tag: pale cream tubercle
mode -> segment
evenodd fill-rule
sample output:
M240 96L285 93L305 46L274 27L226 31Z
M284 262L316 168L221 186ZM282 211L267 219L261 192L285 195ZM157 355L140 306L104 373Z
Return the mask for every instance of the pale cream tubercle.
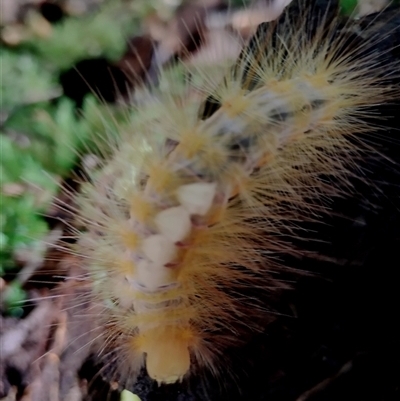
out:
M158 265L162 266L170 262L175 258L177 250L174 244L171 240L160 234L156 234L148 237L143 240L142 246L142 250L145 256L151 261Z
M182 206L175 207L169 208L158 213L155 217L155 223L158 230L162 235L170 240L170 241L175 242L181 241L187 237L190 232L191 228L191 224L190 215L188 211Z
M174 270L144 259L139 261L136 268L136 274L135 281L150 291L155 291L160 287L171 283L175 281Z
M196 183L184 185L178 188L177 193L177 197L182 206L192 215L197 215L204 216L208 212L211 207L214 197L215 197L217 184L215 183L200 183Z

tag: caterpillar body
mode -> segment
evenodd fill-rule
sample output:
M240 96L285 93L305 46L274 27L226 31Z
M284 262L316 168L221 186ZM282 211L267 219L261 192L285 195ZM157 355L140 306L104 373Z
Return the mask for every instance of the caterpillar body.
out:
M324 226L336 221L337 205L350 197L359 199L363 191L385 191L375 173L368 174L368 166L381 164L388 158L386 148L376 149L373 138L383 137L384 142L396 142L395 120L400 101L399 26L390 22L389 12L350 23L343 22L332 4L322 8L317 2L295 1L277 21L262 24L235 64L216 85L207 76L194 96L172 95L168 90L154 89L147 102L137 105L129 133L116 142L113 155L83 188L77 200L85 232L79 235L79 251L88 261L87 270L93 296L100 306L99 321L108 358L119 372L119 378L133 382L142 367L146 368L148 375L159 383L174 383L187 377L196 369L207 369L215 374L224 369L224 350L248 341L250 333L264 330L272 308L265 299L286 286L285 273L294 270L312 270L313 260L329 261L352 257L334 252L332 233ZM399 166L393 163L390 174L395 177ZM380 30L385 22L389 27L382 36ZM394 159L400 155L390 152Z

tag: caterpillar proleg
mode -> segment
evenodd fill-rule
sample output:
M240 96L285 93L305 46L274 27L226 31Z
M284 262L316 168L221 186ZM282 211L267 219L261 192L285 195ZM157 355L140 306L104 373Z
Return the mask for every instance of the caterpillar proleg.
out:
M371 163L390 163L394 177L398 171L399 155L375 146L374 138L383 138L383 143L398 142L396 126L400 101L399 13L394 16L388 11L356 21L343 21L333 3L295 1L277 21L262 24L235 64L215 86L207 76L197 90L202 96L176 96L161 88L155 89L148 100L137 105L129 133L120 137L111 157L84 187L78 201L85 230L79 237L79 253L85 256L93 296L102 307L99 324L104 332L104 348L123 380L133 380L143 366L157 383L172 384L189 377L194 369L205 369L217 374L223 368L225 349L245 343L254 333L263 331L273 308L265 302L269 295L287 286L284 273L295 269L312 270L310 260L338 260L345 257L332 249L333 233L324 231L339 212L336 208L341 199L363 197L360 187L372 189L367 203L374 204L372 193L385 191ZM396 195L384 194L398 205Z

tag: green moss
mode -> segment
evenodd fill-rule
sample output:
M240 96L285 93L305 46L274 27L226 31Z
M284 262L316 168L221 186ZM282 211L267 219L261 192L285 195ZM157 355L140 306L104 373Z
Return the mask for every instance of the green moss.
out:
M26 51L13 51L3 48L0 53L0 57L1 75L4 79L0 79L0 87L2 107L3 112L9 111L15 107L25 104L35 103L51 97L57 93L57 84L55 76L42 65L34 55Z
M67 69L81 59L103 56L111 60L115 60L121 57L126 47L126 40L128 36L135 32L139 22L137 14L130 12L129 4L125 3L120 0L116 0L108 3L95 13L79 17L71 17L66 19L54 26L51 35L47 38L41 39L33 38L27 41L28 46L41 57L46 62L55 68L59 70Z

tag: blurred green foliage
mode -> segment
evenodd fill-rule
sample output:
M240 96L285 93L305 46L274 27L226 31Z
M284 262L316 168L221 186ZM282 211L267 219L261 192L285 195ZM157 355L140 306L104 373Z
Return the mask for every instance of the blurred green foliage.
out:
M2 112L8 112L13 108L24 104L37 102L43 99L47 99L58 92L56 79L54 75L43 67L35 55L25 51L13 50L2 48L0 54L1 78L0 80L1 102Z
M150 10L147 2L114 0L106 2L94 13L78 17L68 17L51 27L48 35L40 38L33 30L28 38L24 37L19 45L9 48L3 47L0 52L1 80L0 153L0 278L7 274L8 280L16 275L17 267L16 256L22 253L32 255L42 251L41 241L48 231L48 225L43 217L57 192L62 179L68 176L81 157L86 153L94 152L97 145L96 137L109 130L111 123L118 120L118 113L110 106L100 105L99 101L89 96L79 114L73 102L61 95L61 89L58 84L58 75L80 59L101 56L116 60L125 51L126 39L136 31L140 20ZM21 311L17 304L24 299L25 295L17 279L8 283L2 297L1 309L18 316ZM33 21L40 24L40 18ZM108 136L116 134L114 130Z
M96 152L96 146L105 145L96 143L96 136L116 135L115 124L119 124L118 119L124 120L124 114L119 115L110 106L100 105L97 100L90 96L85 101L81 114L77 115L73 102L66 98L62 98L54 105L47 103L40 103L20 108L5 122L1 138L0 183L2 190L2 201L0 226L2 239L0 253L1 269L13 267L9 258L12 252L46 232L46 225L38 213L44 212L57 191L61 178L68 176L80 157L87 152ZM112 123L105 122L108 114Z
M63 99L55 106L48 104L37 104L20 108L5 122L1 138L0 183L2 194L0 216L0 234L2 241L0 249L0 273L13 268L13 254L23 247L27 246L44 235L47 230L47 225L39 214L45 211L57 190L60 179L68 174L77 159L76 150L88 134L74 113L74 105L67 99Z
M89 96L84 103L82 111L78 114L72 101L63 97L55 104L44 102L18 108L7 120L1 132L0 183L1 193L0 216L0 276L13 272L16 267L15 256L23 252L33 256L42 251L41 241L48 231L48 226L43 217L57 193L62 179L68 176L81 157L88 152L105 154L104 142L97 141L96 137L112 136L117 134L115 127L119 120L126 121L125 114L114 111L111 106L102 105L94 98ZM9 307L18 297L23 298L17 290L19 284L14 281L13 286L4 296L3 308L7 306L9 313L19 314L21 309ZM107 115L112 122L107 122Z
M26 298L26 292L22 288L20 283L16 280L15 280L9 284L2 295L2 300L3 307L7 312L9 314L16 317L20 317L23 313L22 305Z
M104 56L112 60L117 59L123 54L127 37L138 25L138 17L129 12L128 4L124 6L122 0L116 0L112 2L108 2L98 11L93 14L77 17L66 18L52 28L51 35L40 40L34 37L26 41L26 44L32 51L37 53L43 63L49 63L53 68L60 69L68 68L81 59L93 57Z
M351 15L355 10L358 4L358 0L340 0L341 12L345 15Z
M17 146L6 136L1 138L1 150L2 154L0 168L0 183L2 190L2 194L0 216L0 236L1 240L0 251L0 273L3 274L4 272L13 268L14 264L12 256L15 251L27 246L32 240L32 238L40 238L47 230L47 224L36 214L41 210L43 211L44 204L38 204L38 192L44 191L50 195L54 193L55 189L55 184L48 179L44 179L42 167L39 161L32 157L25 151ZM26 186L31 185L31 189Z

